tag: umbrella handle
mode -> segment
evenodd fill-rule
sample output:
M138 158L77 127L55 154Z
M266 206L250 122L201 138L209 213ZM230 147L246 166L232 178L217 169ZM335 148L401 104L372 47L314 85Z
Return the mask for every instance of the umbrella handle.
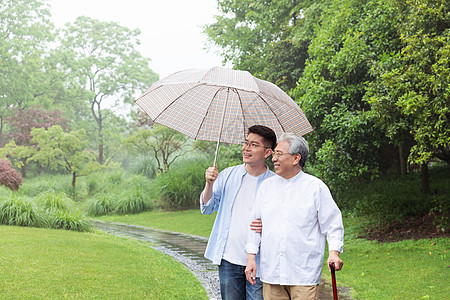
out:
M336 300L338 299L337 288L336 284L335 269L334 263L333 262L329 264L331 272L332 283L333 291L333 299Z
M218 152L220 141L220 136L219 139L217 142L215 154L213 166L217 166L217 158Z

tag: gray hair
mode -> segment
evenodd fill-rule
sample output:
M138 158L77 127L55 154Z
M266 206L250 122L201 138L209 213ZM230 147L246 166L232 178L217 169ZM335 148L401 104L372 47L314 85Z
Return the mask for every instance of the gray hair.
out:
M306 162L309 152L308 142L301 136L297 135L293 133L283 133L277 142L286 141L289 143L289 153L291 154L295 154L300 153L301 157L299 164L303 168Z

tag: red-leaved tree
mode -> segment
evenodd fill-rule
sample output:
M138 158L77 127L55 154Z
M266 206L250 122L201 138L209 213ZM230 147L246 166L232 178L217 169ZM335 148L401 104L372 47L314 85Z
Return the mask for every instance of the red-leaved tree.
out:
M35 128L43 128L47 129L54 125L60 125L63 129L67 129L67 125L68 120L62 116L62 112L57 110L53 111L43 109L37 105L27 110L16 108L12 116L6 118L11 129L11 130L8 134L9 138L13 140L17 146L31 146L31 138L32 140L31 131ZM23 162L20 168L21 175L24 179L26 177L27 157L19 159ZM40 174L42 168L38 165L39 173Z
M1 185L5 186L14 191L18 190L19 189L21 184L22 184L22 178L20 174L13 168L9 160L5 159L0 159L0 185Z

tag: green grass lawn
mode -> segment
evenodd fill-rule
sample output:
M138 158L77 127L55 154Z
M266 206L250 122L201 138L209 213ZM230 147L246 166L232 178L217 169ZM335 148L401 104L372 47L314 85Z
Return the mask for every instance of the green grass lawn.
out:
M10 226L0 226L0 299L159 299L207 299L206 293L196 278L188 270L173 259L137 241L117 237L97 232L91 233L81 233L71 231Z
M344 269L336 274L338 286L352 288L351 296L356 299L449 299L450 291L450 258L448 252L450 248L450 238L411 240L392 243L381 243L355 238L358 234L357 230L363 220L356 218L344 217L345 239L344 252L340 255L344 262ZM215 215L207 216L200 214L199 210L189 210L180 212L170 212L158 211L143 213L136 215L102 217L100 220L132 224L208 237L213 224ZM323 276L331 282L328 270L324 267Z

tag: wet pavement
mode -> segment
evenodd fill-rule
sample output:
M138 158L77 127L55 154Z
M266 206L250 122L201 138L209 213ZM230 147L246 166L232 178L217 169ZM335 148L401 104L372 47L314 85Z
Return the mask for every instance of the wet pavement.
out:
M208 238L158 230L140 226L115 223L110 223L99 221L92 221L93 225L100 230L113 235L132 238L143 241L152 242L149 246L163 253L171 256L188 268L200 282L207 292L209 299L220 299L220 291L217 267L204 257L204 253ZM323 280L321 280L319 292L319 300L332 300L333 298L331 285ZM339 299L347 300L351 299L347 296L348 289L338 287Z

